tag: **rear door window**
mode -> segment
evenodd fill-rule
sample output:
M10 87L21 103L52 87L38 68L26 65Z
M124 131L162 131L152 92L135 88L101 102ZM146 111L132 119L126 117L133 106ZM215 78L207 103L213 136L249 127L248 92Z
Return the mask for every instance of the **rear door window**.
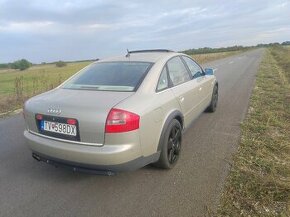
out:
M169 76L174 86L178 85L190 80L190 76L184 64L180 58L181 57L175 57L171 59L167 62L167 64Z
M157 91L161 91L167 89L169 85L168 80L167 71L166 67L164 67L161 73L158 83L157 87Z

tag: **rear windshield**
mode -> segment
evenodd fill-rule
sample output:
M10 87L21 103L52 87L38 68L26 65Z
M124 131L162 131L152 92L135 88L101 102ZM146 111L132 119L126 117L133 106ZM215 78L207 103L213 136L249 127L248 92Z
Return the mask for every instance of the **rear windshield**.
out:
M141 82L152 65L152 63L144 62L105 62L103 63L96 63L86 68L77 75L64 84L63 88L70 89L85 89L105 91L135 91L138 87Z

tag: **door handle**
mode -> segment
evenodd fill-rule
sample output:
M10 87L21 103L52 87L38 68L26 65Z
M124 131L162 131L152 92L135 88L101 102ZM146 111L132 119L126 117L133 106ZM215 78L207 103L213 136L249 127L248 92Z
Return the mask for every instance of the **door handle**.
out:
M180 102L182 103L184 101L184 97L182 96L180 97L179 98Z

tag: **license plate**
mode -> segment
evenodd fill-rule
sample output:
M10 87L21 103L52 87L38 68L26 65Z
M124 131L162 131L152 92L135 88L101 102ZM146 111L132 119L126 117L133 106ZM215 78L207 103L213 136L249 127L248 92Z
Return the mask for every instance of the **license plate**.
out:
M46 131L62 134L72 136L76 136L77 134L77 132L76 125L72 125L68 124L55 122L45 121L41 121L41 130Z

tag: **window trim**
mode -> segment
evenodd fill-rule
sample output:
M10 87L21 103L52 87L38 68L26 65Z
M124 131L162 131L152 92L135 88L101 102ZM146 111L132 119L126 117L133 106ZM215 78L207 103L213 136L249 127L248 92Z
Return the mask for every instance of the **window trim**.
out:
M166 63L163 67L161 71L156 85L155 92L158 93L171 88L172 86L172 82L169 76L167 64L167 61ZM168 87L164 88L160 90L158 90L158 86L161 76L162 73L165 68L168 82Z
M147 63L149 64L148 67L141 77L138 81L136 85L133 90L128 91L110 90L89 90L92 91L97 91L114 92L137 92L139 88L142 84L145 78L149 72L152 68L155 63L154 62L144 61L101 61L97 62L94 62L83 68L69 78L58 87L62 89L80 90L84 90L85 89L71 88L66 88L65 85L70 81L81 73L85 69L96 64L111 63L127 62L140 63Z
M136 86L133 90L132 92L137 92L137 91L143 82L148 73L151 69L153 67L154 63L147 62L147 63L151 63L150 64L147 69L144 73L142 77L141 77L136 85Z
M171 83L173 85L170 87L175 87L190 81L192 80L192 77L190 71L189 71L187 66L184 62L181 56L182 55L178 55L173 57L172 57L168 60L167 60L166 64L165 64L167 68L167 72ZM174 58L179 58L184 66L188 74L190 79L184 82L180 83L176 85L174 85L169 75L168 62Z
M157 80L155 91L156 93L160 93L161 92L172 88L193 80L197 78L193 78L193 77L190 70L183 57L186 57L190 59L200 67L202 71L204 77L205 75L203 67L192 58L190 56L184 55L176 55L167 60L162 69L159 75L158 82ZM173 85L173 83L169 75L168 65L167 63L174 58L180 58L186 69L189 75L190 79L190 80L184 82L177 85ZM159 90L157 89L158 85L161 75L162 72L165 67L166 69L166 70L168 81L168 87L161 90Z
M205 73L203 67L192 58L189 56L185 55L181 55L181 57L185 64L191 76L192 81L193 80L198 78L194 78L194 77L191 72L188 65L187 64L185 60L186 57L190 59L195 63L196 63L197 66L200 67L202 74L202 76L200 77L205 76Z

